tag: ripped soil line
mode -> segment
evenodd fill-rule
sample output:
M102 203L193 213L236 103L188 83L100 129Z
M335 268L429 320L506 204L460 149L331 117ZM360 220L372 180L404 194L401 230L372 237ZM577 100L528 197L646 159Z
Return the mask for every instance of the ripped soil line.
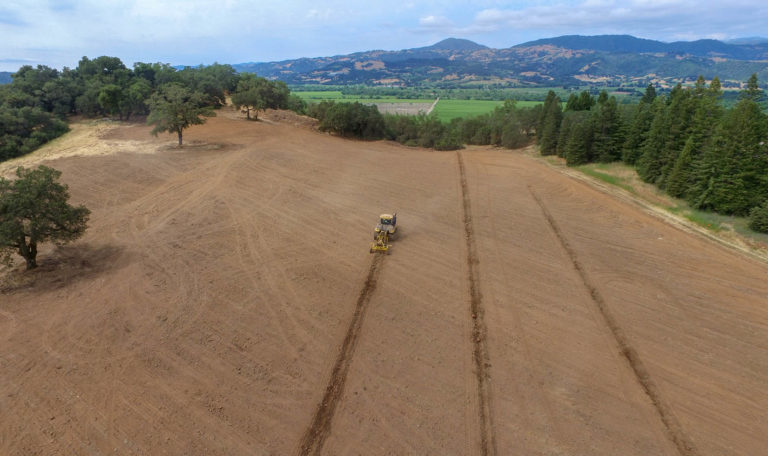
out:
M459 166L463 208L463 222L466 240L468 277L470 296L470 308L473 325L472 330L473 357L475 364L475 373L477 378L481 445L481 454L485 456L495 454L496 443L492 422L490 380L490 360L487 347L486 328L484 321L484 312L480 290L479 273L477 266L479 262L472 221L471 206L465 168L461 152L456 152Z
M366 280L361 290L355 307L355 311L333 368L331 376L322 399L318 405L311 425L306 432L302 440L299 455L304 456L319 454L327 437L330 433L333 418L336 407L343 393L351 361L358 339L364 315L368 304L375 289L380 268L383 263L383 256L376 254L372 260Z
M687 437L678 421L667 404L662 398L660 391L651 378L639 355L629 342L624 332L609 310L604 299L598 290L592 283L573 249L546 207L530 185L527 188L538 205L553 231L572 262L583 284L588 291L620 349L621 353L629 364L637 380L649 398L659 415L664 427L665 432L675 445L682 456L694 456L698 454L692 441Z

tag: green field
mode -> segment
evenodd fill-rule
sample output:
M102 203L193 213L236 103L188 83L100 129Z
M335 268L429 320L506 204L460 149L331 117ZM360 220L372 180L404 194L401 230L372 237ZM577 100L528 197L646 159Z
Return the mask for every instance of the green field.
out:
M441 98L433 112L442 121L447 122L454 118L475 116L491 112L497 107L503 105L503 101L475 100L451 99ZM433 100L427 99L384 97L370 97L350 95L345 95L340 91L294 91L293 93L308 102L320 102L324 100L330 100L338 102L383 103L428 103ZM517 107L532 107L543 103L539 101L517 101Z
M492 111L497 107L503 105L503 102L499 101L473 100L459 100L441 99L437 104L433 112L442 121L449 121L454 118L464 117L463 118L471 117L487 113Z
M471 117L491 112L497 107L502 106L504 102L500 101L470 100L441 99L437 104L433 112L442 121L447 122L454 118L464 118ZM526 107L532 107L543 103L536 101L517 101L516 106L521 108Z

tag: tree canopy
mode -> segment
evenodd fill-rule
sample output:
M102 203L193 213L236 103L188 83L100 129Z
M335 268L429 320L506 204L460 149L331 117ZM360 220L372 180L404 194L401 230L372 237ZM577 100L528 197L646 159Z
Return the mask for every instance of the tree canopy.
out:
M265 78L259 78L252 74L244 74L238 82L235 92L232 94L231 99L234 107L238 109L245 108L247 119L251 120L251 111L254 110L254 119L258 119L258 111L266 109L267 105L267 98L265 94L268 82Z
M216 116L212 108L206 104L205 95L200 92L195 92L177 83L170 83L162 87L150 97L148 104L151 112L147 119L147 123L155 126L151 132L154 136L161 132L176 133L178 137L178 145L182 145L182 131L192 125L205 123L205 117Z
M25 65L12 75L11 83L0 85L0 161L27 153L68 130L65 117L76 114L90 117L109 116L121 119L129 119L135 115L145 115L149 113L148 101L151 95L170 83L180 84L192 91L200 94L205 106L218 107L225 104L227 95L234 90L240 77L230 65L213 64L208 66L190 67L179 70L167 64L136 62L131 70L117 57L101 56L93 59L84 56L73 69L67 68L59 70L42 65L36 67Z
M253 74L243 73L240 77L235 90L232 94L231 98L233 105L237 108L245 108L248 120L253 110L254 114L254 118L258 118L258 111L266 109L274 109L289 108L297 102L290 95L290 91L285 83L281 81L271 81Z
M11 181L0 177L0 259L6 264L11 264L13 252L25 258L27 270L37 267L36 259L38 250L38 244L50 241L60 245L70 242L80 237L85 231L90 212L87 208L81 205L76 207L68 203L69 195L67 186L58 182L61 172L47 166L40 166L35 169L26 169L20 166L16 171L16 180Z

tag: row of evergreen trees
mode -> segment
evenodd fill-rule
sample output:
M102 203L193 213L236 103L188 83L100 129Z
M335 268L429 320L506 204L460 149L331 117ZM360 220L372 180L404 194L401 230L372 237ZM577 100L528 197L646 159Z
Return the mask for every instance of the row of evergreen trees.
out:
M446 150L461 149L465 144L480 145L492 145L509 148L523 147L531 142L540 116L541 106L530 108L518 108L513 100L507 100L504 104L490 113L466 119L461 118L455 119L448 123L441 122L434 114L412 116L381 114L375 105L365 105L358 102L352 103L338 103L331 100L309 105L307 114L320 120L320 129L344 136L356 137L363 139L387 139L396 141L406 145Z
M695 208L737 215L752 215L753 221L762 217L762 211L768 211L768 117L758 104L763 94L758 85L757 76L753 74L739 100L731 109L724 109L720 101L722 94L720 82L716 76L708 85L700 76L694 86L685 88L678 84L668 95L657 95L653 86L649 85L640 103L633 106L618 105L615 98L602 92L596 101L586 92L571 96L563 110L561 101L554 92L550 92L541 112L537 132L541 154L563 156L569 165L621 160L636 167L639 176L646 182L653 183L674 197L684 198ZM760 229L760 225L752 222L753 228Z

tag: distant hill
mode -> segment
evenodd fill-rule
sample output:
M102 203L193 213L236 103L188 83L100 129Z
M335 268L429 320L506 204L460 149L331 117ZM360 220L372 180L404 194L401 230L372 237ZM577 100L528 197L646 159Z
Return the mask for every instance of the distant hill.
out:
M746 37L742 38L728 40L725 42L728 44L745 45L756 44L763 44L768 43L768 38L764 37Z
M610 52L632 53L665 52L665 43L658 41L638 38L628 35L611 35L591 36L567 35L558 37L542 39L528 42L513 47L516 48L525 48L549 45L565 49L578 50L586 50Z
M681 41L668 43L652 40L638 38L628 35L613 35L587 36L571 35L532 41L515 47L527 47L543 45L552 45L567 49L600 51L614 53L644 53L685 54L702 57L716 57L740 60L763 60L768 59L768 44L758 42L754 43L734 44L708 39L689 42Z
M232 65L240 72L253 72L264 77L282 80L289 84L359 84L393 86L437 85L446 87L488 85L496 87L513 86L569 86L586 84L644 86L653 81L662 86L693 80L700 75L710 78L717 76L728 85L737 86L755 72L762 83L768 82L768 44L751 39L745 44L726 43L714 40L667 43L624 35L583 36L572 35L538 40L503 49L495 49L464 39L449 38L430 46L396 51L375 50L328 57L309 58L263 63L245 63Z
M353 79L364 79L368 76L386 72L376 71L388 67L395 68L402 67L405 62L414 63L432 61L446 61L458 55L463 55L490 49L488 47L463 39L448 38L430 46L396 51L375 50L355 53L344 56L309 58L267 63L245 63L233 65L237 71L254 72L262 76L283 79L294 79L292 75L312 74L318 71L330 76L347 75ZM360 70L364 73L357 74Z
M474 51L488 49L488 46L481 45L469 40L464 39L448 38L428 47L420 48L423 50L433 50L456 51Z
M12 82L12 77L10 76L14 73L10 72L0 72L0 84L8 84Z

